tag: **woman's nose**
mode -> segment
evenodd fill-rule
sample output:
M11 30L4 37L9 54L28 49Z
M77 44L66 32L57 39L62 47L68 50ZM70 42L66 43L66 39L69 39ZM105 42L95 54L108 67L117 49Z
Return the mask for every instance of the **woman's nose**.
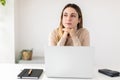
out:
M68 16L67 19L69 21L71 21L71 16Z

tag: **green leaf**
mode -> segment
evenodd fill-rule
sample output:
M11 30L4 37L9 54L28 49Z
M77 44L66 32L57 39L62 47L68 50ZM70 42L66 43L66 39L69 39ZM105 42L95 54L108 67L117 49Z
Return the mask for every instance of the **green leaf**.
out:
M4 7L6 3L6 0L0 0L0 2Z

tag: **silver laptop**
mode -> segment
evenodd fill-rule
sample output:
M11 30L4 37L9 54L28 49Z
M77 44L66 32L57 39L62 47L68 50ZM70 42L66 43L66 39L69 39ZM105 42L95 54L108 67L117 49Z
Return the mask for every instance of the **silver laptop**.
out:
M67 78L93 78L94 74L94 48L92 47L83 47L77 46L79 47L75 46L77 47L69 46L48 46L44 48L45 56L45 72L47 76L48 77L52 77Z

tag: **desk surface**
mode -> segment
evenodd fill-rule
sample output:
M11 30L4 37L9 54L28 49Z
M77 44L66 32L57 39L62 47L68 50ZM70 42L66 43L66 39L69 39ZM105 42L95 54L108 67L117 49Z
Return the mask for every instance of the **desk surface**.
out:
M40 69L44 69L44 64L0 64L0 80L19 80L21 79L17 79L17 75L25 68L33 68ZM104 75L97 72L98 69L102 68L104 67L101 67L97 68L96 67L95 74L95 78L93 79L89 79L92 80L120 80L120 77L111 77L113 78ZM90 80L88 79L68 79L54 78L47 78L47 75L46 77L45 72L43 72L43 73L39 79L40 80ZM112 69L120 71L120 68L112 67L109 68ZM22 80L24 80L23 78Z

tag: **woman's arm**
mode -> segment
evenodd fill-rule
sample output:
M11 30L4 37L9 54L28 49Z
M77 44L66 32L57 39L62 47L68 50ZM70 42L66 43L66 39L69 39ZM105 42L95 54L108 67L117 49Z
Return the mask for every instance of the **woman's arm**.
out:
M49 41L48 45L51 46L56 46L57 44L57 39L55 30L49 34Z
M69 30L68 30L73 42L73 46L81 46L81 42L78 36L80 35L76 34L77 30L75 29L71 29Z
M61 38L57 44L57 46L64 46L66 42L68 34L68 32L64 32L63 36Z
M82 47L83 46L90 46L90 38L88 30L84 30L83 35Z
M58 42L58 34L56 30L54 30L51 34L50 32L49 39L49 46L64 46L66 42L68 33L66 32L64 32L64 33L60 40Z
M90 44L89 34L88 30L84 29L81 29L83 30L79 33L81 34L75 34L71 36L73 41L73 45L76 46L89 46Z
M74 47L75 46L81 46L81 43L78 37L79 36L75 36L73 37L72 38Z

